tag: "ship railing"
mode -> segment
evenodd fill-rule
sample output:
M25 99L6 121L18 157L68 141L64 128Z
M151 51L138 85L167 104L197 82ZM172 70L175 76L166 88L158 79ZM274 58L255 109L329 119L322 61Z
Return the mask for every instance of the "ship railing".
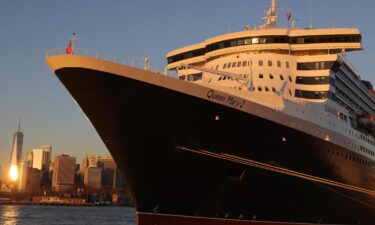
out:
M102 53L97 50L93 50L82 48L77 48L73 50L75 51L69 54L66 53L66 48L53 48L55 49L48 50L46 54L46 59L49 57L62 55L83 56L99 59L124 65L133 67L141 69L144 69L145 65L144 64L144 59L137 58L124 57L120 57L116 54L114 54ZM150 71L162 74L164 71L157 69L159 68L154 69L148 68Z

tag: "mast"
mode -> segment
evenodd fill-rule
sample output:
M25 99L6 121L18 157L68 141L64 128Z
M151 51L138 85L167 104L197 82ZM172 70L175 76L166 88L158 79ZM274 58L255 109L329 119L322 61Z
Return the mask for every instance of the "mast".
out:
M266 15L265 17L261 18L262 22L262 23L259 27L260 29L275 28L278 26L277 6L276 0L271 0L271 7L267 10Z

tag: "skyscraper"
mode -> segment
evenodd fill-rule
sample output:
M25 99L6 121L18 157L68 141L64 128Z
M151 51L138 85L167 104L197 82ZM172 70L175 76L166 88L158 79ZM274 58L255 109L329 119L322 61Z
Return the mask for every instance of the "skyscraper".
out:
M62 155L60 156L55 156L53 163L54 165L53 169L52 186L55 191L60 192L70 192L73 190L75 173L76 159L75 157L71 157L67 155Z
M42 162L42 171L44 172L48 172L50 163L51 162L52 146L50 145L42 145L41 144L40 149L42 149L43 153Z
M19 173L18 184L18 188L17 188L19 192L24 192L26 187L27 172L27 168L28 168L25 162L21 162L19 165Z
M88 159L89 163L88 167L97 167L97 159L98 157L94 155L90 155L89 157L88 155Z
M116 167L116 165L112 157L108 156L106 157L98 157L97 162L98 167L101 168L102 168L102 175L101 177L102 187L106 188L115 189L114 184L115 176L114 178Z
M18 128L18 129L13 136L12 148L11 157L11 164L9 173L11 180L16 181L18 177L18 164L21 163L22 155L23 135L23 134L20 130L20 122Z
M100 189L101 187L101 177L102 169L98 167L90 167L86 168L84 176L84 184L85 184L87 188L94 189Z
M26 163L27 167L31 168L33 165L33 152L34 151L30 150L26 152Z
M43 171L44 172L48 172L51 159L51 155L52 147L49 145L43 145L39 147L41 148L35 149L33 149L32 156L33 154L32 163L32 167Z

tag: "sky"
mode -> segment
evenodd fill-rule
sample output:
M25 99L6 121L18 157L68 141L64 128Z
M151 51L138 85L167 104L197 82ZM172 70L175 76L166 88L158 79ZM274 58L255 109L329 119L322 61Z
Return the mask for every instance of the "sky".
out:
M21 118L21 130L24 134L23 152L44 144L52 145L53 155L66 154L76 156L79 162L86 154L108 155L109 153L92 126L71 97L45 63L45 54L50 49L67 46L73 32L77 34L76 46L140 61L145 56L151 57L151 67L160 69L165 67L166 63L165 55L172 50L190 44L194 44L216 35L243 30L244 25L257 26L269 5L270 0L192 0L188 1L180 0L67 0L63 1L51 0L35 0L31 1L11 0L2 0L0 5L0 165L3 171L9 163L10 157L12 137L18 126L19 118ZM375 19L374 7L375 0L279 0L278 5L285 10L279 12L280 26L291 26L286 20L286 10L290 10L299 27L339 27L356 27L361 29L364 51L347 53L347 56L354 66L362 73L362 77L375 83L374 70L371 65L375 63L375 27L373 23Z

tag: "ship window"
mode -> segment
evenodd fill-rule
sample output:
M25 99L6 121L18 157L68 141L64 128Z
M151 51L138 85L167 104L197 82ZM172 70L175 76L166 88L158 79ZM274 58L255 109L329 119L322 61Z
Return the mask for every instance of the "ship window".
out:
M242 64L243 67L247 66L247 61L243 61Z
M201 80L202 78L202 73L198 73L194 74L188 75L188 80L193 81Z
M292 82L293 82L291 76L289 74L289 81Z
M218 64L215 69L218 70L219 66Z
M299 90L295 90L295 97L301 98L312 99L326 99L328 95L328 92L326 91L311 91Z
M259 78L262 79L263 79L264 75L263 74L259 74Z
M320 62L311 62L297 63L297 70L322 70L331 69L335 63L334 61L324 61Z
M224 69L227 67L227 63L226 62L223 66L223 70Z
M292 93L290 89L289 90L289 95L293 96L292 95Z
M232 47L237 46L237 42L238 41L234 40L230 42L230 46Z
M252 44L259 44L259 38L255 37L253 38L252 39Z
M296 84L308 84L313 85L328 84L328 80L329 80L328 76L324 76L310 77L305 77L297 76L296 79Z
M272 61L270 59L268 62L268 66L272 67L270 66L272 66Z
M237 62L237 67L240 67L241 65L241 61Z
M184 75L180 75L182 76L179 76L180 81L181 80L185 80L186 76Z
M243 39L239 39L238 42L238 44L239 46L244 45L244 40Z
M284 79L283 75L280 75L280 80L284 80Z
M277 61L277 66L280 67L281 67L281 62L279 61Z
M272 74L269 74L269 78L271 79L275 79L274 78Z
M236 62L233 62L232 65L232 67L236 67Z
M245 44L247 45L251 45L252 43L252 39L250 38L248 38L244 40Z
M222 77L219 77L218 81L219 79L219 81L222 80Z
M265 87L265 91L268 92L269 92L269 89L266 85Z
M227 67L228 69L231 68L231 63L228 63Z
M259 62L259 66L263 66L263 61L261 59Z
M286 64L286 68L289 68L289 62L287 60Z
M276 91L275 87L272 87L272 91L275 92L276 92Z
M258 86L258 91L262 91L262 87L260 86Z

